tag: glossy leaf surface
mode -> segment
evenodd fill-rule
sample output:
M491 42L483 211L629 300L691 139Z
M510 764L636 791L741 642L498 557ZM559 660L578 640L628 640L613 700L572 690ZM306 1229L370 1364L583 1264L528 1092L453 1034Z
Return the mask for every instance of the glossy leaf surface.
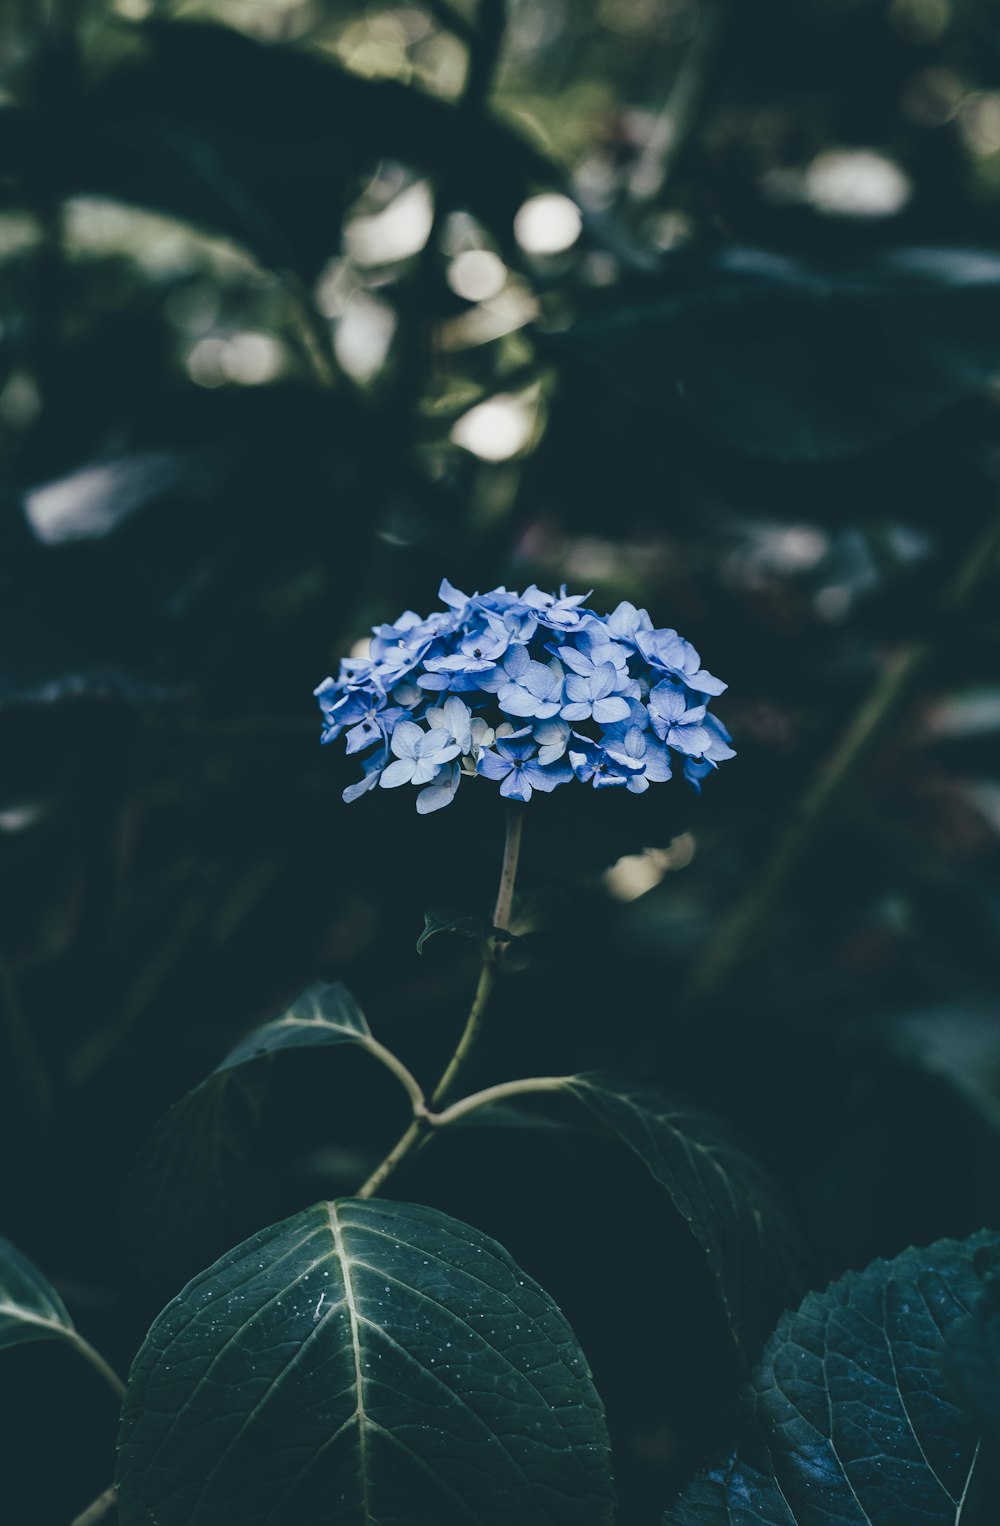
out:
M306 1521L341 1526L510 1526L604 1526L613 1519L613 1496L603 1411L578 1344L559 1310L494 1241L434 1209L409 1205L343 1200L312 1207L252 1237L190 1283L155 1321L132 1369L121 1431L118 1485L123 1526L291 1526Z
M941 1374L945 1338L965 1325L978 1291L973 1254L993 1236L980 1235L967 1242L942 1241L925 1250L909 1249L891 1261L877 1261L860 1273L849 1273L822 1293L809 1294L798 1309L782 1318L753 1377L751 1418L733 1461L694 1482L664 1518L663 1526L878 1526L958 1526L974 1492L980 1445L976 1424L960 1406Z
M752 1355L759 1347L776 1312L799 1296L803 1255L797 1232L777 1189L762 1166L710 1115L674 1102L654 1090L628 1087L610 1078L584 1074L570 1079L566 1088L637 1155L667 1193L703 1249L736 1342Z

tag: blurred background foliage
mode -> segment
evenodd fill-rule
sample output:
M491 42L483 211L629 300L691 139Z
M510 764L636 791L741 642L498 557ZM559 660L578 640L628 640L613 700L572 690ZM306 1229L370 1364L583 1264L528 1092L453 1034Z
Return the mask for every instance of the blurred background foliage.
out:
M285 1061L263 1087L242 1080L156 1124L240 1036L317 976L347 980L382 1039L431 1072L450 1048L474 979L475 952L442 940L414 955L425 906L489 907L503 831L495 797L473 789L431 819L392 794L341 805L353 764L320 748L311 691L372 622L431 607L442 574L461 587L568 583L605 609L628 597L689 636L732 687L720 706L741 756L696 799L679 783L638 801L570 789L531 805L523 875L534 962L500 991L474 1080L605 1065L661 1081L734 1122L783 1184L812 1247L811 1285L907 1245L1000 1222L1000 630L995 532L1000 478L1000 24L986 0L376 0L9 0L0 17L0 1100L2 1229L51 1274L86 1332L124 1367L150 1318L187 1277L254 1227L360 1182L398 1129L398 1100L359 1056ZM610 1410L626 1521L649 1522L729 1429L740 1375L700 1263L629 1160L552 1123L530 1131L479 1128L419 1156L393 1186L494 1232L561 1303L576 1326ZM33 1477L32 1523L62 1522L107 1483L115 1415L64 1351L7 1352L2 1392L20 1397L0 1446L5 1489ZM809 786L858 712L872 722L816 794Z

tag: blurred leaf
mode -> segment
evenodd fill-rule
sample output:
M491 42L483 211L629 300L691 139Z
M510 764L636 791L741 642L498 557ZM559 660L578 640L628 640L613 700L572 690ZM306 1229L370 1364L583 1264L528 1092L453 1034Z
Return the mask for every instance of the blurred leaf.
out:
M150 1276L156 1287L178 1286L212 1255L228 1246L247 1229L249 1169L265 1091L263 1075L214 1074L175 1104L157 1124L141 1148L126 1182L122 1203L123 1226L132 1261Z
M135 705L158 703L170 697L174 691L152 679L114 664L106 664L56 631L29 616L12 603L0 615L0 710L15 705L56 703L71 699L92 698L115 700Z
M892 1052L908 1063L945 1080L991 1128L1000 1132L1000 1025L995 1009L956 1005L937 1007L900 1015L866 1028L865 1037L869 1040L882 1038Z
M53 99L50 112L36 117L13 109L0 113L0 154L25 186L61 196L92 192L169 214L244 244L267 265L312 278L338 248L345 202L361 172L385 156L420 167L436 167L456 129L454 108L395 81L363 79L318 53L260 43L222 26L151 21L140 29L143 51L114 71L74 110L72 122L63 118L64 103ZM543 158L504 126L490 122L467 148L462 195L487 224L509 226L530 185L556 174Z
M673 1103L652 1088L633 1088L608 1078L586 1075L570 1078L565 1087L637 1155L662 1187L702 1248L737 1345L752 1359L763 1341L775 1313L795 1300L801 1292L805 1252L778 1190L759 1163L710 1115Z
M699 267L687 258L667 270L668 279L643 301L586 316L566 333L547 338L553 354L609 372L626 390L693 425L702 436L751 455L787 462L833 460L872 450L911 430L986 386L1000 370L1000 255L963 249L904 249L883 252L851 266L825 268L746 249L734 249Z
M978 1248L996 1239L984 1232L964 1242L942 1241L925 1250L908 1249L891 1261L877 1261L862 1272L851 1272L822 1293L810 1293L797 1311L783 1316L753 1376L751 1417L733 1460L692 1485L665 1515L663 1526L750 1526L832 1526L836 1523L925 1523L953 1526L961 1519L979 1453L976 1429L948 1392L940 1367L946 1338L965 1323L978 1288L972 1261Z
M248 1069L255 1061L289 1050L374 1042L365 1017L344 985L317 982L306 989L281 1017L254 1030L228 1053L213 1072L169 1110L148 1137L127 1180L122 1206L126 1233L134 1259L149 1271L155 1271L157 1284L180 1280L247 1230L249 1175L254 1142L268 1088L264 1068Z
M51 1339L76 1341L76 1332L73 1323L59 1296L34 1265L8 1241L0 1236L0 1349L32 1341Z
M314 1206L257 1234L195 1279L156 1319L133 1366L122 1422L117 1483L123 1526L185 1526L210 1519L214 1526L244 1526L248 1508L274 1526L321 1519L417 1526L531 1523L535 1526L598 1526L613 1519L613 1490L603 1410L578 1343L557 1307L494 1240L432 1208L348 1199Z

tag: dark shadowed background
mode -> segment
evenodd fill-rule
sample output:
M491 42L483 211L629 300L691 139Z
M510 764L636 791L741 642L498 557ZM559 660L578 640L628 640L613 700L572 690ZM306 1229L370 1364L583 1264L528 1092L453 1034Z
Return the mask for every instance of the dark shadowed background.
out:
M124 1371L150 1319L188 1277L254 1228L361 1182L404 1122L396 1093L359 1055L286 1056L266 1082L238 1080L209 1111L157 1123L237 1039L319 976L348 982L380 1037L429 1078L450 1051L475 981L476 951L459 938L413 949L426 907L489 911L501 854L502 817L493 785L469 784L447 811L421 819L407 790L340 802L358 763L321 746L312 690L375 622L434 607L442 575L463 589L567 583L603 612L627 597L683 632L731 687L717 706L740 754L696 795L678 780L643 797L570 787L529 806L522 873L532 964L502 984L472 1081L603 1066L656 1079L732 1121L784 1185L811 1245L810 1286L910 1244L1000 1223L1000 607L991 532L1000 503L1000 22L989 0L420 0L9 1L0 19L0 1228L51 1275L81 1327ZM472 1129L423 1153L392 1180L392 1193L434 1203L495 1234L571 1316L609 1409L625 1522L646 1526L730 1429L740 1373L698 1255L624 1150L563 1127L556 1109L548 1127ZM68 1350L31 1346L2 1354L0 1468L12 1526L61 1526L110 1480L115 1406ZM823 797L802 795L870 696L862 738Z

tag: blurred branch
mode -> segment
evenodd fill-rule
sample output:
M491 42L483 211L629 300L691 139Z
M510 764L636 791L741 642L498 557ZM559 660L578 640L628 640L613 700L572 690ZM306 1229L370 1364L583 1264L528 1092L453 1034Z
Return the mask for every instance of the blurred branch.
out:
M897 650L854 714L835 749L800 798L761 869L694 967L684 998L687 1003L714 996L724 988L749 951L828 816L915 687L915 683L936 651L937 642L924 636ZM1000 551L1000 514L996 515L974 545L946 587L938 603L938 628L946 633L950 628L948 618L961 610L994 566Z
M475 29L462 14L457 11L447 0L423 0L424 9L428 11L440 25L471 47L474 43L476 36Z
M290 337L307 365L321 385L327 388L336 388L343 378L335 359L329 323L318 310L311 294L302 279L293 272L286 269L278 273L292 306L292 331Z
M456 118L450 142L450 152L434 184L434 207L431 227L406 292L395 375L388 410L397 416L407 444L411 439L430 354L434 304L431 299L436 278L441 232L462 181L465 157L474 153L478 128L484 116L506 28L506 0L481 0L477 29L468 42L469 54L464 89L455 109Z
M695 33L666 101L653 126L644 148L632 170L628 189L630 201L636 206L643 206L655 200L669 181L681 151L700 120L729 9L729 0L704 0Z

